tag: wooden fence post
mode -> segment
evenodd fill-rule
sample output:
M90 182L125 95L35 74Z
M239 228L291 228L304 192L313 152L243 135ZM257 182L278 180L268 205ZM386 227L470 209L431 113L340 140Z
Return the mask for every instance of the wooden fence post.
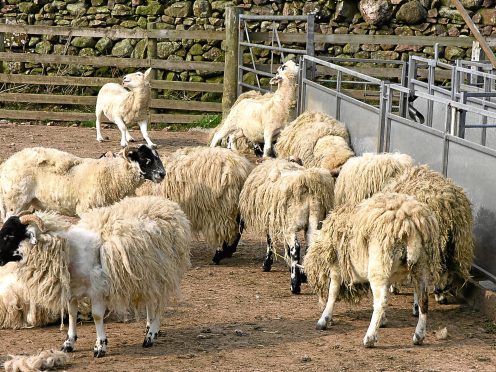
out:
M4 32L0 32L0 52L4 52L5 50L5 34ZM3 61L0 61L0 73L3 73L4 71ZM6 23L6 19L5 18L1 18L0 20L0 24L4 24Z
M157 58L157 39L150 36L151 31L156 29L156 23L147 23L147 42L146 57L149 62L149 66L152 67L152 63L151 60ZM150 81L156 80L157 76L157 72L156 69L152 69L150 76ZM152 114L157 111L154 109L149 109L148 123L151 128ZM151 99L156 99L158 95L158 91L152 87L151 90Z
M225 13L226 46L225 58L224 83L222 105L223 116L225 116L235 101L237 97L238 60L239 36L239 32L238 28L239 22L239 16L241 13L241 9L237 7L227 7Z

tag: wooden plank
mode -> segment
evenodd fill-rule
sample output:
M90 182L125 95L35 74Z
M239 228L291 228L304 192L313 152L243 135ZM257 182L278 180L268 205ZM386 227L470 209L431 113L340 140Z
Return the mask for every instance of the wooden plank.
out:
M96 103L96 97L90 96L61 95L39 94L17 93L0 93L0 102L26 102L30 103L51 104L79 105L90 105L94 106Z
M10 110L0 109L0 117L7 119L26 120L36 120L63 121L94 121L96 116L92 113L68 112L53 112L39 111L17 110ZM193 115L171 114L152 114L151 119L152 123L189 123L200 120L205 115Z
M106 29L80 28L74 27L54 26L36 25L14 24L0 25L0 32L11 33L18 33L40 35L47 35L73 37L79 36L100 38L105 37L116 39L128 39L132 38L137 39L151 38L172 40L173 39L189 39L212 40L225 40L225 34L223 31L201 30L159 30L149 31L137 28L133 29L118 28Z
M141 68L146 68L150 67L168 70L196 70L208 72L220 72L224 70L224 63L220 62L173 61L170 61L157 59L149 60L130 58L98 57L87 57L63 55L53 55L26 53L22 53L0 52L0 60L4 61L36 63L55 64L64 64L91 65L97 67L106 66L110 66L122 68L136 67Z
M485 39L480 33L478 29L465 9L462 3L458 0L452 0L452 1L477 41L479 42L480 46L484 51L487 57L490 61L495 68L496 66L496 57L488 44Z
M214 83L194 82L170 81L166 81L156 80L151 83L152 88L158 89L171 90L179 90L201 92L212 92L223 93L223 84Z
M150 108L172 109L177 110L201 111L214 112L222 112L222 105L219 103L210 102L188 101L175 100L161 99L152 99L150 106Z

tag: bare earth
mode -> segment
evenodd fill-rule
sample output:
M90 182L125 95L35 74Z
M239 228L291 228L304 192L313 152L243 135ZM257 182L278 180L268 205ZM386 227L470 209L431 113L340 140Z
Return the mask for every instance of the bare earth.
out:
M496 326L465 304L437 305L431 297L428 326L429 332L423 346L413 346L411 341L417 320L411 315L411 289L403 287L401 295L390 295L387 327L380 330L377 348L365 349L361 343L369 322L372 309L370 296L357 305L338 303L335 310L335 324L326 331L315 331L315 324L321 311L317 298L304 283L301 296L290 295L289 286L289 274L282 260L276 261L272 272L264 273L260 270L265 249L263 238L247 231L237 253L217 267L209 264L214 250L206 248L202 241L194 241L192 249L192 267L183 283L183 298L177 305L167 309L162 321L161 334L156 344L150 349L142 349L141 344L144 333L144 319L127 323L107 322L109 345L107 357L93 359L92 350L96 335L93 323L83 323L78 329L77 351L72 354L71 371L208 371L212 370L235 371L293 371L297 370L320 371L496 371ZM40 146L53 147L81 156L95 157L109 150L117 151L119 134L116 129L103 129L104 135L110 136L111 142L101 144L96 142L94 129L64 127L0 124L0 161L24 147ZM65 332L56 325L40 329L0 330L0 363L5 360L7 354L31 354L43 349L58 349L65 338ZM150 136L162 148L169 151L185 146L204 145L208 135L201 132L181 132L151 131ZM450 338L438 341L434 332L446 326ZM132 133L137 139L142 137L136 129Z

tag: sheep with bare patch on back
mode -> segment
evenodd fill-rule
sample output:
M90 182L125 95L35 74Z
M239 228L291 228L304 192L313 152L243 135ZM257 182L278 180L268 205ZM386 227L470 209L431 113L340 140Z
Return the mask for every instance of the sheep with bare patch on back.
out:
M474 254L473 227L473 219L471 205L463 189L456 185L449 179L425 166L412 166L412 160L408 155L400 154L367 154L363 156L350 159L342 169L336 183L335 192L336 206L346 202L355 204L381 190L386 191L399 192L412 195L424 202L433 210L439 223L441 234L441 255L443 262L440 280L436 284L435 292L437 302L446 303L445 293L453 283L454 276L458 276L464 283L469 277ZM418 306L414 303L414 314L418 313Z
M254 169L246 181L240 195L240 207L241 217L246 226L256 231L267 235L267 254L264 261L264 271L270 271L272 263L273 248L272 241L282 241L287 248L288 246L291 271L291 289L293 293L300 293L301 275L299 266L300 260L300 247L296 235L300 230L306 230L306 243L311 242L313 234L318 228L319 224L333 207L333 198L334 180L329 171L321 168L312 168L306 169L302 166L290 161L279 159L272 159L265 161Z
M271 79L270 84L278 84L278 88L271 97L266 99L252 98L247 98L240 101L231 109L227 117L213 137L209 147L216 147L225 137L230 136L229 142L233 150L236 150L235 145L237 136L245 136L252 143L264 142L263 156L266 157L270 156L272 143L276 138L282 128L288 124L290 113L290 108L295 100L296 94L296 83L298 72L298 66L292 61L288 61L278 68L276 76Z
M135 189L147 179L159 182L165 177L165 170L156 150L144 145L134 148L125 148L114 158L103 157L99 159L83 158L55 149L38 147L32 148L26 148L14 154L2 164L0 176L0 213L3 220L26 209L31 205L38 209L45 209L57 211L63 214L71 216L79 215L91 208L112 204L126 196L134 193Z
M151 67L144 72L137 72L125 75L122 80L122 85L114 83L108 83L102 86L97 96L96 109L96 121L97 141L102 142L104 139L101 133L101 121L106 117L112 122L117 125L121 133L121 138L120 145L124 147L134 140L126 127L137 122L139 126L144 139L151 148L156 146L149 137L147 129L147 118L151 97L150 79Z
M385 310L387 303L388 286L393 282L410 276L420 300L420 315L412 341L416 345L422 344L426 334L426 319L428 307L428 288L439 272L440 262L439 248L440 240L439 229L435 215L427 205L408 195L395 193L384 193L380 192L356 205L345 204L335 209L324 222L322 228L317 234L304 259L304 265L309 285L317 292L321 301L326 301L326 306L317 324L317 329L325 329L332 318L334 305L340 296L356 302L365 292L366 285L370 284L374 299L372 319L363 341L364 346L373 347L377 341L378 328L385 320Z
M25 285L27 297L50 310L56 312L67 305L69 317L69 327L67 337L62 349L67 352L73 351L76 340L76 321L79 299L87 297L91 300L92 315L98 332L93 356L103 357L107 349L107 340L103 322L106 308L117 313L147 310L147 326L142 347L152 346L159 332L161 314L168 302L179 295L181 280L190 264L190 223L178 204L160 197L147 196L126 198L111 206L93 209L81 215L80 222L72 225L55 212L39 212L35 214L9 217L0 230L0 266L12 261L18 261L18 277Z
M230 257L235 251L243 230L240 221L238 203L241 190L245 181L254 167L246 158L226 148L190 147L181 149L165 157L167 172L165 178L161 183L155 184L148 182L136 190L136 195L159 195L172 200L178 203L191 221L193 230L202 235L209 247L217 247L213 260L217 265L224 257Z

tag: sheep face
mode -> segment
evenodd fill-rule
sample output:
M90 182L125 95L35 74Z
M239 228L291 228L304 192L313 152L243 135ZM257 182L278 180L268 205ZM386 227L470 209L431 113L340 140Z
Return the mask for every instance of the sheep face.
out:
M129 150L126 155L127 159L134 162L138 163L141 173L144 178L152 181L158 183L164 179L166 172L157 151L146 145L140 145L137 149Z
M145 71L145 73L139 72L128 74L123 77L122 84L125 88L132 89L144 86L145 84L150 82L150 76L151 68L150 68Z
M30 238L31 231L28 231L28 226L22 223L18 216L11 216L4 224L0 230L0 267L6 264L9 262L22 260L22 256L19 247L21 242L27 238Z
M294 61L290 60L285 63L278 68L276 76L271 79L269 83L273 85L277 84L285 80L295 79L298 73L299 69L299 67Z

